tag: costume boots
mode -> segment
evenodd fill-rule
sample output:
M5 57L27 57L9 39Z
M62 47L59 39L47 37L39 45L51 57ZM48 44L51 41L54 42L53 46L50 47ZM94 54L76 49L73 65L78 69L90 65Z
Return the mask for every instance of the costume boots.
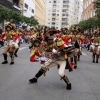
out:
M7 64L8 63L7 58L7 54L3 54L4 58L4 62L1 63L3 64Z
M93 63L95 63L95 54L93 54L92 57L93 59Z
M14 53L12 52L10 52L11 61L10 65L13 65L14 63Z
M35 76L35 77L29 80L30 83L36 83L38 78L44 74L46 73L47 69L44 67L42 67Z
M98 63L99 57L99 55L96 55L96 63Z
M80 61L80 54L78 54L78 61Z
M74 62L75 64L74 69L78 68L77 67L77 56L74 56Z
M73 62L73 57L70 57L70 61Z
M14 53L15 57L18 57L17 53L19 49L20 48L17 48Z
M71 84L67 76L64 75L64 76L60 78L63 79L67 85L66 89L69 90L71 90Z
M71 67L68 59L66 59L66 66L68 67L69 71L70 72L74 70L71 68Z

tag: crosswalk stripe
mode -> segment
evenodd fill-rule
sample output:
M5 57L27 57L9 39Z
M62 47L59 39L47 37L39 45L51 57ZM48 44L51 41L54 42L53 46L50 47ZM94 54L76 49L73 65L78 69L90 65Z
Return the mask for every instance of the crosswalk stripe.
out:
M82 55L87 56L87 54L83 52L82 51Z
M18 50L22 50L27 48L29 47L22 47Z
M29 47L22 47L18 50L22 50L27 48ZM4 48L0 48L0 50L4 50Z

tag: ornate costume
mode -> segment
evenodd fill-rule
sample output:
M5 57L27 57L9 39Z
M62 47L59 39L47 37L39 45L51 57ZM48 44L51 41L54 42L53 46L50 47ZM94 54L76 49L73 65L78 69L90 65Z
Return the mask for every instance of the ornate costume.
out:
M93 55L92 54L93 62L94 64L95 62L95 55L96 57L96 63L98 63L100 51L100 37L95 30L95 35L90 39L90 43L91 41L92 43L90 47L90 51L91 51Z
M58 72L62 80L63 79L67 85L66 89L70 90L71 88L71 84L69 80L65 74L64 73L65 68L66 70L66 65L68 70L69 68L69 71L71 71L74 69L70 66L72 66L68 58L68 57L67 53L71 50L75 48L76 47L72 48L66 48L66 44L65 43L62 39L58 39L55 41L53 40L54 36L53 32L51 31L49 31L48 34L45 35L45 41L42 42L41 43L37 48L35 44L35 46L32 50L31 48L31 52L30 61L34 61L32 62L36 61L35 56L39 56L39 58L41 61L41 69L39 71L35 76L35 77L29 80L30 83L34 83L38 81L36 80L43 74L45 74L48 69L55 66L56 64L59 68L59 71ZM35 43L37 42L34 40L35 42L33 42L33 46L34 44ZM41 47L42 44L42 49L40 49ZM40 42L36 41L39 43L40 43ZM30 47L32 47L31 45Z
M5 41L4 50L3 54L4 58L4 62L1 63L3 64L7 64L8 63L7 58L7 52L11 53L10 54L11 60L11 64L10 62L11 65L14 64L14 50L18 47L14 41L13 38L15 35L15 33L12 29L12 28L11 24L9 24L5 27L6 31L2 33L3 38Z

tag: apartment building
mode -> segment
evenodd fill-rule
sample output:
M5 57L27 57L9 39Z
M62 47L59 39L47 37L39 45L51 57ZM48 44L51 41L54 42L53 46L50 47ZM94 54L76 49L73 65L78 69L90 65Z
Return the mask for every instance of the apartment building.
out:
M95 16L94 4L92 3L96 0L83 0L83 7L82 20L86 20L90 18Z
M80 14L79 16L80 10L79 11L80 7L80 0L45 0L46 4L46 12L45 21L45 25L51 27L55 27L56 29L60 29L66 26L67 27L69 28L71 25L76 24L78 23L79 19Z
M45 24L45 0L33 0L33 1L35 5L35 16L34 16L42 26L43 25Z
M35 5L33 1L34 0L12 0L13 3L13 7L18 10L19 10L21 14L27 17L35 16L34 15ZM10 0L10 1L11 1L11 0Z
M33 0L24 0L23 2L22 13L24 16L29 17L36 15L35 14L35 2L34 4Z

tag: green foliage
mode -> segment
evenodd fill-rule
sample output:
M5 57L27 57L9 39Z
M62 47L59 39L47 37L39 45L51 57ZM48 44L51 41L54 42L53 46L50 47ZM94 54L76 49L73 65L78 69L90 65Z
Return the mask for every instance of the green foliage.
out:
M98 22L100 22L100 0L96 0L94 3L94 7L96 15L97 19L98 17ZM100 23L98 23L99 28L100 27Z
M83 30L85 30L97 27L98 26L98 22L97 18L90 18L90 19L83 21L79 22L79 24L78 25L82 27Z
M71 32L74 25L71 25L69 29L70 33Z
M5 8L1 6L0 7L0 21L2 21L2 20L7 18L7 15L9 18L9 13L7 12L7 8Z
M10 19L14 22L12 23L18 24L16 23L22 22L23 24L23 22L27 24L32 26L33 25L38 25L39 24L37 20L33 17L29 17L31 18L23 16L19 13L20 12L14 11L12 10L7 8L0 5L0 21L7 19Z
M100 0L96 0L94 3L94 7L96 15L94 18L91 18L87 20L79 22L79 24L78 25L82 27L83 30L85 30L98 27L99 26L100 28ZM73 24L72 26L69 28L72 28Z
M90 18L90 19L83 21L79 22L77 25L81 27L84 31L88 29L99 27L98 26L99 23L97 18ZM75 25L73 25L68 29L71 31L72 31L72 27Z
M37 22L39 21L34 18L35 17L30 17L30 24L31 26L36 25L40 24Z

